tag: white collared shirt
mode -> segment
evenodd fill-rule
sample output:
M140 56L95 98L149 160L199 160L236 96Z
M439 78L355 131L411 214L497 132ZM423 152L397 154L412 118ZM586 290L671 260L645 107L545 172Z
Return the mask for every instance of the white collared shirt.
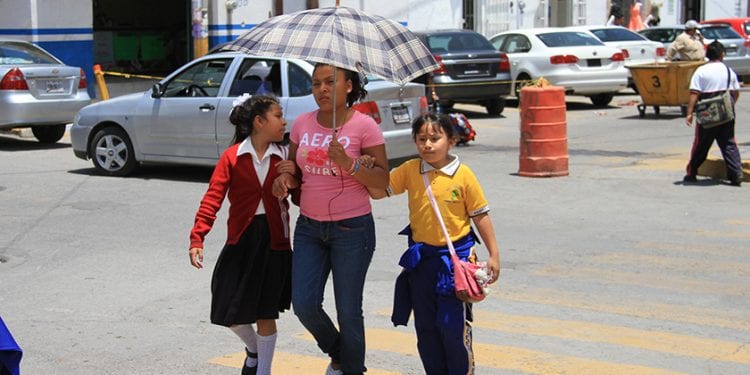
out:
M267 150L263 156L263 160L260 160L252 144L250 136L242 141L237 151L237 156L247 153L252 155L254 166L260 184L262 187L270 168L270 159L271 155L277 155L283 160L286 154L284 147L274 143L269 144ZM262 199L261 200L255 214L256 215L265 214L265 210Z

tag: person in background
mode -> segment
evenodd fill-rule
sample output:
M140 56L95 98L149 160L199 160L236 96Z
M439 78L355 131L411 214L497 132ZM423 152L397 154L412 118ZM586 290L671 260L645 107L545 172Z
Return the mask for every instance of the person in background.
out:
M641 0L636 0L636 2L631 6L630 11L630 15L628 28L633 31L637 32L645 28L645 26L641 14L642 8L642 4Z
M692 183L697 182L697 173L700 166L706 159L710 148L715 139L718 144L725 162L728 178L731 185L740 186L743 179L742 163L737 143L734 137L735 119L724 124L706 129L696 124L695 129L695 136L691 152L690 160L686 168L687 172L682 181L686 183ZM739 84L736 74L722 62L724 55L724 47L720 42L715 41L709 44L706 52L709 62L697 68L690 81L690 98L688 103L686 124L689 128L694 122L694 109L698 100L718 95L729 89L733 100L733 108L739 96ZM729 87L727 87L727 80L729 76Z
M613 4L610 9L610 15L605 25L608 26L624 26L624 16L619 6Z
M280 174L294 175L296 168L293 162L286 160L287 149L279 143L284 140L286 122L277 98L258 94L248 100L247 93L236 100L230 115L230 122L236 126L232 145L221 155L210 180L208 189L201 201L190 236L190 262L197 269L203 268L204 238L211 229L224 199L227 195L230 203L227 227L227 239L214 268L211 284L211 323L228 327L245 343L246 358L242 370L243 375L270 374L277 336L276 320L281 312L290 309L291 293L291 271L292 255L289 235L288 202L272 195L272 185ZM288 186L294 187L292 180Z
M694 20L690 20L685 23L685 28L684 32L677 36L666 51L666 58L671 61L676 60L676 55L679 54L679 60L686 61L705 61L705 49L702 35L698 32L699 24Z
M407 234L409 247L398 263L405 269L397 278L392 321L395 325L406 325L412 309L418 341L417 347L426 374L474 374L474 356L472 348L472 306L464 296L457 296L454 287L454 278L447 242L435 213L427 196L423 175L427 176L436 201L458 256L464 260L475 260L476 235L471 227L471 222L476 226L489 254L487 263L492 284L497 280L500 270L499 252L488 204L478 180L469 167L459 161L458 156L448 153L456 141L455 128L447 115L426 114L413 121L412 132L419 156L406 162L392 171L388 190L372 196L377 198L408 192L409 226L400 234Z
M645 27L648 28L652 27L657 26L660 24L659 10L659 7L655 5L652 5L651 11L644 21Z
M365 331L362 305L365 279L375 248L375 229L368 188L385 190L388 185L388 168L384 137L374 119L353 109L352 104L366 96L363 77L359 73L325 64L317 64L313 71L313 95L319 109L300 115L293 125L290 135L290 159L296 161L302 181L299 191L300 214L296 222L293 244L294 245L292 301L295 315L315 339L320 349L331 358L326 374L361 374L365 372ZM329 273L332 277L338 328L323 308L324 293ZM275 186L275 194L280 197L286 196L294 182L291 176L283 175ZM370 168L362 167L358 158L364 154L372 156L377 162Z

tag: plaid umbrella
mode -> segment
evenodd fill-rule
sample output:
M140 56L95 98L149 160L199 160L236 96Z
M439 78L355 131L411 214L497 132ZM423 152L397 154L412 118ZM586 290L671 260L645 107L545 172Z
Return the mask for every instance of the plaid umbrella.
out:
M354 71L362 71L376 75L399 84L404 84L421 75L436 70L438 66L432 54L413 33L397 22L374 15L368 15L358 10L346 7L329 7L302 11L286 15L277 16L266 20L223 48L261 55L304 59L310 61L324 63Z

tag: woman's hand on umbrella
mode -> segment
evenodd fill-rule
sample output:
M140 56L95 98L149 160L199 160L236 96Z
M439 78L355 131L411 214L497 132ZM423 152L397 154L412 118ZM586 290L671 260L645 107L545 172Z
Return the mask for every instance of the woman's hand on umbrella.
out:
M328 158L339 166L341 170L348 170L353 163L353 159L348 156L345 151L344 147L338 141L335 136L330 143L328 150Z

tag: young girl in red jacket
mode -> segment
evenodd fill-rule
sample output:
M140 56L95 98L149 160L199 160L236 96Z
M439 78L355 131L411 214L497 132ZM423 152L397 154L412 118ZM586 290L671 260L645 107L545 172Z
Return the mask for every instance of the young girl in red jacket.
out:
M226 242L216 262L212 278L211 322L229 328L244 341L247 355L241 374L270 374L277 335L276 323L279 313L289 309L291 298L291 249L289 235L288 203L286 199L274 197L270 191L275 178L284 173L294 174L296 168L293 162L286 160L287 149L278 143L284 140L286 122L277 98L270 96L256 95L251 98L246 94L236 100L229 121L236 126L233 143L221 156L210 180L208 189L201 201L190 236L190 263L200 270L203 266L203 241L212 226L226 195L230 201Z

